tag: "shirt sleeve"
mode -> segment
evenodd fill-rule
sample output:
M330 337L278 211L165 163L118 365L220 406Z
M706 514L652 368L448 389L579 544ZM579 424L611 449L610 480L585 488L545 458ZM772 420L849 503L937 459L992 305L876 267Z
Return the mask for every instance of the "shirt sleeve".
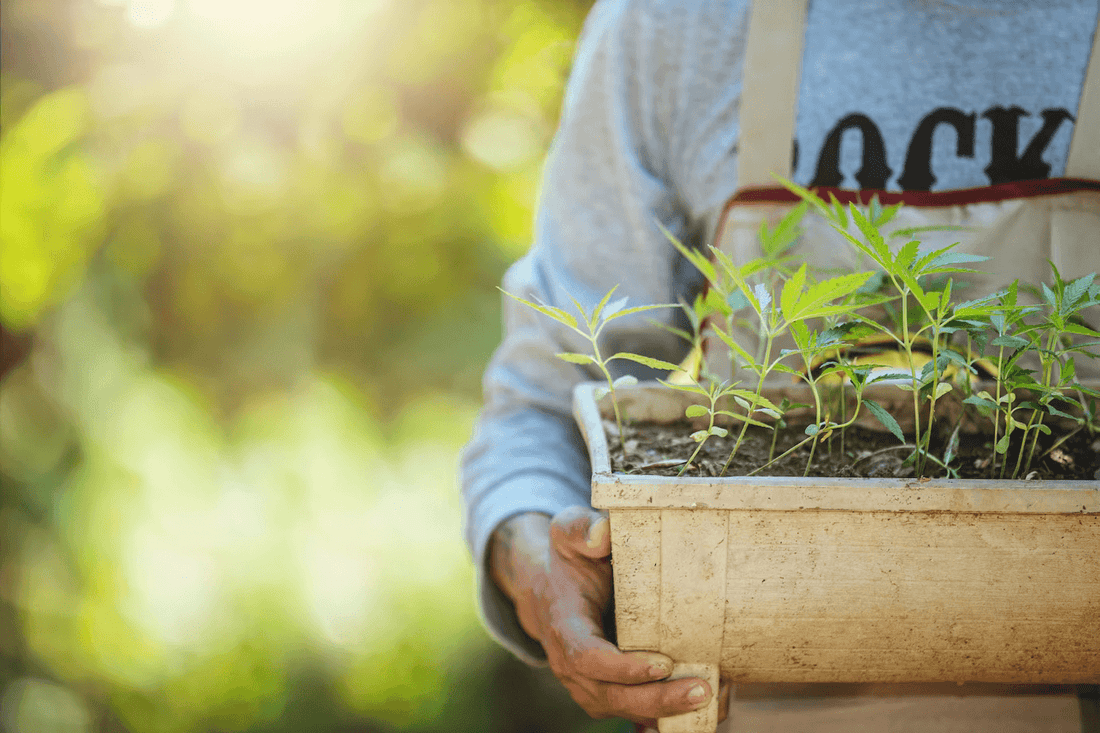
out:
M505 275L503 288L512 294L574 312L573 298L589 310L615 285L615 298L629 297L628 305L676 302L697 292L702 282L666 240L657 223L689 242L700 225L673 179L679 153L669 142L679 109L677 68L684 51L674 2L601 0L594 7L585 23L565 97L560 124L545 166L532 248ZM484 407L460 462L466 534L477 568L479 604L483 622L497 640L529 664L546 660L541 646L522 631L511 603L488 577L486 550L491 533L503 521L522 512L541 512L552 516L569 506L590 504L590 472L586 450L572 418L571 393L577 382L601 378L597 370L561 361L554 354L565 351L589 352L585 339L504 295L503 304L504 337L483 375ZM627 350L678 363L687 346L650 322L654 318L671 322L679 317L674 309L658 309L610 322L600 340L603 354ZM659 374L627 361L616 361L612 373L651 378ZM689 134L679 152L691 148Z

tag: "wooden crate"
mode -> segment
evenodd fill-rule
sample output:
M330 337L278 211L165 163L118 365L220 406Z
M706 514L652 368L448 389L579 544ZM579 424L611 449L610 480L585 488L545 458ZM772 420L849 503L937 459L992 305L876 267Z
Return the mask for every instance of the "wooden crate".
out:
M598 407L591 384L577 387L574 407L592 459L592 506L610 511L618 645L625 650L653 650L669 655L677 664L677 675L699 674L716 684L719 677L735 682L917 682L1100 683L1100 481L1058 481L776 478L772 477L684 478L612 474L600 410L611 411L606 399ZM619 394L624 413L637 420L673 421L681 418L689 396L659 386L641 385ZM714 731L717 703L708 710L662 723L662 731Z

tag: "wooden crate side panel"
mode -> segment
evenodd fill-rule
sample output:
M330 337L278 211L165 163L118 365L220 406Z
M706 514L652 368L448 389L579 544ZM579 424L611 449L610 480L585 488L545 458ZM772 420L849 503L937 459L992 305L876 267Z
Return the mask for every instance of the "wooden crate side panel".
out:
M661 530L661 514L659 510L623 510L610 513L614 578L615 612L617 643L621 650L657 650L660 644Z
M728 512L682 510L661 510L661 532L660 651L678 662L718 664L721 651L724 621L727 572Z
M983 682L1100 682L1100 518L1093 515L903 514L891 512L772 512L730 511L728 575L722 667L724 675L737 681L836 682L978 681Z

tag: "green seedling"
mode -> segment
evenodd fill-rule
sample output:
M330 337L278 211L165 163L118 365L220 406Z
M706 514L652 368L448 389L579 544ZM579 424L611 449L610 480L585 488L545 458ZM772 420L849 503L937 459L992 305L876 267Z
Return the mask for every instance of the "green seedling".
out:
M952 275L978 272L963 265L986 260L986 257L953 251L955 244L922 254L919 240L910 239L894 253L879 229L896 215L897 205L883 210L875 201L866 215L852 203L845 211L834 198L831 206L811 192L785 180L784 185L815 207L852 246L882 270L886 281L897 295L900 306L900 324L896 330L865 316L856 314L861 321L893 339L904 354L909 367L909 381L900 385L912 393L916 440L914 461L918 476L922 476L930 459L929 448L933 432L932 419L937 401L953 390L952 385L940 379L947 361L956 361L965 367L965 358L945 346L945 339L953 322L980 316L992 310L987 302L977 301L956 305L952 303ZM931 359L918 371L915 345L928 341L931 347ZM940 291L927 287L928 278L946 275ZM921 419L922 405L928 403L929 417L922 429ZM849 219L863 237L857 237L848 231Z
M697 395L707 400L705 404L696 404L688 406L685 411L685 416L690 419L706 416L708 420L707 428L693 432L690 437L699 445L681 468L678 475L682 475L698 456L707 440L712 437L725 438L729 430L716 424L717 418L723 417L764 428L768 426L747 416L723 409L719 409L719 405L724 398L746 399L754 397L752 392L737 387L739 383L708 381L705 385L695 381L685 384L662 381L667 387Z
M542 303L535 303L503 290L504 294L548 317L584 338L590 345L591 353L562 352L555 355L560 359L578 365L594 365L606 381L606 387L596 393L597 401L610 393L620 444L625 447L622 419L616 389L637 383L636 378L627 374L614 379L608 365L615 360L628 360L662 370L674 370L678 368L675 364L637 354L622 352L603 358L600 348L599 338L606 325L614 320L646 311L674 306L667 304L657 304L626 307L629 298L624 297L613 302L609 301L618 286L613 286L589 314L576 299L570 298L583 323L583 329L575 316L562 309Z

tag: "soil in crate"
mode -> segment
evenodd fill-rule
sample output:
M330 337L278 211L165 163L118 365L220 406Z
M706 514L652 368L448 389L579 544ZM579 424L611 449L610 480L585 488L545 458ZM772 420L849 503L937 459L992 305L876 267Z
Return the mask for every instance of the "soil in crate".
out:
M902 478L913 476L913 467L905 462L913 447L902 446L892 434L854 426L846 430L843 440L838 432L817 445L808 475L818 477ZM686 421L667 424L638 423L624 425L626 448L625 461L614 423L606 430L613 472L675 476L698 445L689 437L695 428ZM1041 435L1029 470L1023 470L1028 458L1025 452L1017 478L1037 480L1100 480L1100 437L1082 429L1056 448L1050 449L1064 434ZM1020 447L1018 439L1014 439L1006 456L997 455L995 467L992 435L962 434L952 466L959 478L999 478L1002 466L1008 462L1005 478L1012 477ZM751 427L725 475L742 476L767 463L772 452L772 431ZM694 477L714 477L720 474L738 432L732 429L729 438L708 440L699 455L682 475ZM787 457L758 472L761 476L803 476L811 448L808 443ZM780 431L773 454L777 457L806 437L803 426L792 426ZM933 435L932 455L943 458L949 434ZM947 476L942 468L930 464L924 475L933 478Z

